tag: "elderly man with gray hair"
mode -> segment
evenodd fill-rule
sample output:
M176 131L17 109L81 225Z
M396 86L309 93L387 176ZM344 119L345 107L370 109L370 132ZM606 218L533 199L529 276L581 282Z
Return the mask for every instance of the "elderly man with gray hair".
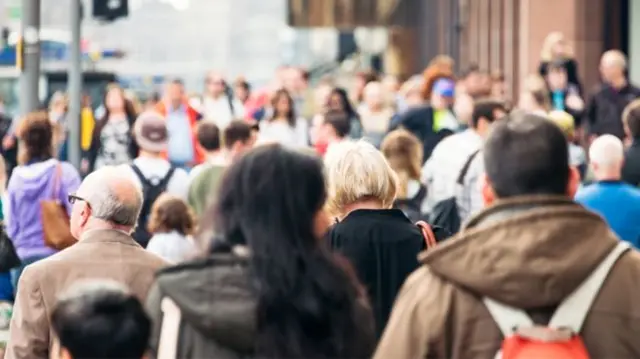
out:
M137 222L143 199L140 187L130 175L115 167L104 167L86 177L77 192L69 195L69 201L73 207L70 221L71 232L78 242L71 247L52 256L27 267L20 278L11 325L10 336L5 358L11 359L22 358L28 359L48 358L53 341L51 334L49 314L56 302L58 296L78 280L97 279L110 279L125 285L139 300L144 301L154 277L155 272L166 265L162 259L146 251L132 239L131 234Z
M575 200L591 210L601 215L616 234L623 240L630 242L636 248L640 248L640 205L640 190L622 181L622 170L624 162L624 147L622 141L613 135L604 135L597 138L592 144L589 151L590 165L597 182L580 190L576 195Z

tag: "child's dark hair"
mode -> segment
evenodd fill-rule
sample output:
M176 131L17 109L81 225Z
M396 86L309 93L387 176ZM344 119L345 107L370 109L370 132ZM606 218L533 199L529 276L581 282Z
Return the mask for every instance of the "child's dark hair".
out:
M151 322L139 300L119 284L111 281L97 281L76 285L57 302L51 316L51 326L59 340L61 349L66 350L75 359L81 359L100 358L139 359L144 356L148 348L148 342L151 331Z
M186 202L180 198L165 193L158 197L152 206L151 213L148 225L148 231L151 233L165 233L175 231L183 235L191 235L195 232L196 226L196 221L193 212Z

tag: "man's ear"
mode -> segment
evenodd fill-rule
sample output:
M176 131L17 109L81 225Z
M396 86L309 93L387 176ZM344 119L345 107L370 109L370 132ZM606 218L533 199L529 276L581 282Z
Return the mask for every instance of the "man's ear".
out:
M480 187L484 203L485 208L491 206L495 201L496 200L496 196L494 191L490 183L486 174L483 174L480 178Z
M573 166L572 165L569 169L569 177L567 185L567 195L571 198L573 199L579 188L581 181L581 177L579 172L577 168Z

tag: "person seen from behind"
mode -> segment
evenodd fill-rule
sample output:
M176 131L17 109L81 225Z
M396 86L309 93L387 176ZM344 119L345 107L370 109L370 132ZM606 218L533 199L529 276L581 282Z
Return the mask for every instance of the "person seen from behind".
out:
M202 169L189 183L187 199L189 205L194 211L197 217L200 217L215 199L218 187L225 171L228 165L234 162L252 148L256 142L256 132L252 126L245 121L238 120L232 122L224 129L222 139L224 146L223 152L224 162L216 164L212 164L207 167ZM214 139L209 137L207 141L211 141Z
M391 167L398 176L398 188L396 198L392 207L402 210L409 219L414 222L424 219L421 211L422 203L426 199L427 189L420 181L422 158L422 145L417 138L404 129L401 129L390 132L384 139L381 146L381 151Z
M260 122L260 135L261 141L280 143L287 146L296 147L307 147L309 144L309 128L308 121L302 117L298 117L296 113L293 99L287 90L282 89L277 91L272 99L273 112L272 116L265 120Z
M122 165L125 169L142 188L144 201L140 214L137 228L133 237L145 248L152 235L147 231L147 224L153 202L164 192L186 199L189 187L189 177L185 170L175 167L162 156L167 147L170 135L169 135L165 119L155 112L149 111L141 114L135 122L134 131L135 140L140 148L139 156L129 165Z
M166 84L164 97L163 101L158 104L156 111L164 116L168 133L167 146L164 150L163 155L175 167L187 170L200 163L204 160L204 155L197 143L196 133L196 129L198 122L203 117L188 102L185 93L184 85L182 81L178 79L174 79Z
M6 190L7 179L6 170L6 166L4 158L0 156L0 226L0 231L6 231L8 220L8 200ZM14 289L12 284L10 271L0 272L0 311L4 309L1 308L3 301L9 302L13 302L14 294ZM0 328L4 327L6 329L8 326L8 319L6 319L6 326L1 319L0 322Z
M625 130L627 144L629 145L626 151L624 163L622 171L622 180L635 187L640 188L640 99L633 101L628 105L623 113L622 119Z
M29 113L18 127L17 134L20 141L19 166L15 168L8 184L7 193L9 211L8 215L9 219L7 232L13 243L22 262L22 266L12 270L12 282L15 290L22 272L26 266L54 254L56 250L47 246L44 240L41 206L41 201L52 200L59 201L70 214L72 206L67 200L67 195L77 189L80 185L81 179L77 170L69 163L60 161L54 158L54 126L46 113L42 112Z
M68 99L65 93L58 91L52 95L49 101L49 119L52 123L53 127L53 140L55 157L66 162L68 149L68 124L67 120L68 104Z
M369 358L375 342L371 314L365 294L345 262L332 255L320 241L329 224L329 219L323 210L326 194L322 163L315 155L273 144L256 147L230 166L217 193L217 202L202 219L216 234L209 247L208 257L165 270L158 274L156 283L150 292L147 307L154 324L151 342L151 357L192 358L216 357L299 358ZM180 334L173 329L180 327Z
M354 267L359 280L367 290L373 309L377 336L381 334L387 322L393 303L404 280L418 266L417 255L426 247L424 238L419 227L413 224L400 209L393 208L398 188L398 179L381 152L367 142L361 141L356 142L346 141L332 147L325 157L326 177L328 192L327 210L334 217L335 223L326 235L327 240L332 249L347 258Z
M589 151L590 164L597 182L583 188L577 193L575 199L586 207L602 216L620 238L631 243L635 248L640 248L640 222L636 219L640 218L640 190L622 181L622 169L624 161L624 148L622 142L616 137L612 135L603 135L595 140L591 145Z
M142 192L136 182L119 167L107 166L88 175L77 190L67 195L72 207L70 222L70 232L78 242L50 257L27 266L20 278L11 323L6 355L6 359L47 359L55 350L55 339L51 334L51 320L49 313L61 295L78 280L109 279L126 286L140 301L145 299L156 272L167 264L164 260L146 251L131 237L142 206Z
M53 308L51 316L51 324L55 339L57 349L51 353L51 359L87 359L91 358L110 359L146 359L149 338L151 330L151 322L138 298L131 294L127 288L116 282L100 280L86 282L78 282L62 295Z
M313 121L319 121L319 123L315 123L311 131L315 149L318 154L323 155L327 152L330 147L343 141L348 140L350 131L350 127L352 123L344 112L340 111L330 110L326 114L318 116Z
M194 167L189 173L189 177L190 181L197 177L203 170L213 165L216 166L225 166L228 162L226 156L226 154L221 147L221 136L220 131L216 124L210 121L203 121L198 124L197 133L198 144L202 148L205 155L205 162Z
M518 333L508 332L514 327L504 326L504 336L484 302L508 306L517 314L508 318L529 322L521 328L526 331L533 324L546 326L558 306L584 282L609 254L620 254L619 241L602 218L571 200L579 185L579 173L569 165L566 138L557 126L546 118L522 112L515 112L495 124L485 143L483 153L486 175L482 183L483 196L487 207L467 224L458 235L426 254L422 259L422 265L405 283L375 355L374 359L459 358L494 359L504 339ZM640 328L640 319L634 315L637 307L636 297L640 294L634 273L640 272L640 253L626 250L613 266L593 303L582 310L573 307L575 316L588 315L584 326L576 328L570 337L583 340L590 358L631 358L640 354L640 342L633 339Z
M478 183L484 171L482 157L479 153L487 136L495 121L500 119L506 115L506 110L503 102L495 99L486 98L477 100L470 106L472 110L470 118L469 128L446 138L436 146L431 157L425 164L422 170L422 180L428 190L427 196L422 211L429 214L441 202L455 195L458 208L458 213L462 222L484 207Z
M130 163L138 154L138 147L132 135L137 114L131 102L126 99L123 89L115 85L110 85L107 89L104 97L103 104L105 110L103 116L97 120L92 136L91 145L87 156L83 161L81 170L85 174L105 166L110 166L126 164Z
M591 141L597 137L604 134L612 134L621 139L625 137L624 127L621 120L624 109L631 102L640 97L640 89L630 82L627 76L627 60L624 54L618 50L609 50L602 55L600 63L600 72L603 83L592 95L585 112L589 137Z
M194 257L197 252L193 237L196 227L196 220L193 212L183 199L170 195L165 193L158 197L152 207L148 225L148 230L153 236L149 242L147 248L148 251L157 255L170 263L178 263Z

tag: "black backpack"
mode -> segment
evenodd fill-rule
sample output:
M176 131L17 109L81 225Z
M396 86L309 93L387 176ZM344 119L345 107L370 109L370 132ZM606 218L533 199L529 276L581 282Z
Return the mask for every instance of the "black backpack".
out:
M421 206L423 201L427 194L427 190L425 186L421 185L418 193L412 198L396 199L394 203L394 207L403 211L404 214L414 223L420 221L427 221L428 219L421 211Z
M159 178L147 179L136 165L132 163L131 167L139 179L142 185L143 197L143 205L138 220L137 226L132 236L142 247L146 247L152 235L147 231L147 225L151 210L154 203L159 196L166 191L169 182L172 176L175 171L175 167L171 167L164 177L165 178Z
M429 219L429 223L434 226L440 227L452 234L456 233L460 230L462 223L457 202L457 198L455 194L454 195L437 203L432 210ZM464 179L474 159L480 151L480 149L471 154L465 163L460 172L456 181L456 192L464 183Z

